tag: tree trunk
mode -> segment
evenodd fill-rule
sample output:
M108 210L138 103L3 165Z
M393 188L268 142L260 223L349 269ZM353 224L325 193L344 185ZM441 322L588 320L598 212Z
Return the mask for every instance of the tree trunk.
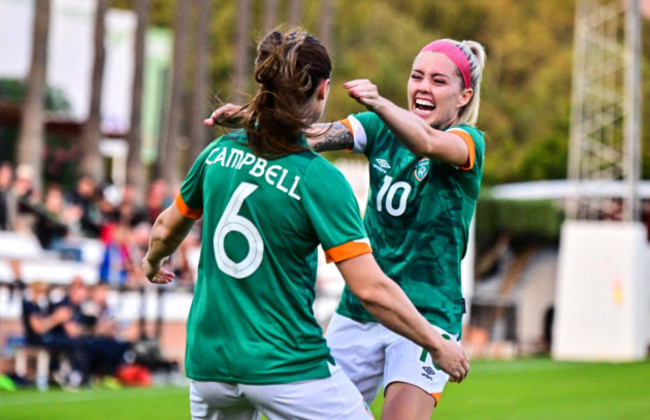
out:
M291 26L300 26L302 18L302 0L289 0L289 16L288 21Z
M101 138L101 109L102 91L105 57L104 39L105 31L105 17L109 4L109 0L98 0L96 9L94 35L94 59L91 83L91 92L89 114L81 138L81 165L82 173L92 176L96 181L100 181L103 174L103 163L99 151L99 145Z
M129 153L127 157L127 165L126 182L134 188L136 192L136 197L143 198L145 193L145 172L143 167L142 154L142 108L144 84L144 70L145 48L146 32L150 7L150 0L136 0L136 10L135 8L137 22L134 47L134 70L132 87L130 129L128 137Z
M265 33L266 33L273 29L278 25L277 18L277 0L266 0L265 2L264 17L264 21L263 25Z
M47 51L50 15L50 0L38 0L34 3L35 11L32 46L32 60L26 82L26 92L23 105L20 133L17 146L17 163L30 165L34 170L34 187L37 191L41 191L42 183L44 140L44 99L46 88Z
M184 67L186 55L187 24L188 16L187 10L190 6L188 0L176 0L175 25L173 63L171 87L171 94L167 122L166 139L160 169L163 178L174 188L180 179L179 174L179 152L181 129L183 119Z
M205 101L208 83L207 78L207 61L209 33L209 27L211 6L209 1L200 1L196 7L196 38L194 82L191 111L192 119L190 123L190 154L186 168L187 171L206 145L208 138L209 131L207 131L201 122L202 116L207 116L210 111L207 106L207 102Z
M249 63L248 54L250 26L250 4L249 0L238 0L238 8L237 12L238 18L237 22L236 43L233 91L233 102L237 103L241 103L244 99L247 88L248 72L248 67Z
M333 53L333 33L334 25L335 5L333 0L323 0L322 10L320 20L320 39L322 43L326 46L329 52L331 57Z

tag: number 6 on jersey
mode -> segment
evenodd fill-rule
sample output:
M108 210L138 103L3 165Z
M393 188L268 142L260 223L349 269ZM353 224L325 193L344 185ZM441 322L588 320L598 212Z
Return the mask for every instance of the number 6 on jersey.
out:
M226 274L235 278L240 279L247 277L254 273L262 262L264 249L264 244L260 234L256 227L251 221L240 215L238 213L245 199L253 193L259 186L243 182L237 188L230 199L216 228L213 242L216 261L219 269ZM249 251L245 258L241 261L237 263L228 257L225 251L225 237L232 231L239 232L245 237L248 243Z

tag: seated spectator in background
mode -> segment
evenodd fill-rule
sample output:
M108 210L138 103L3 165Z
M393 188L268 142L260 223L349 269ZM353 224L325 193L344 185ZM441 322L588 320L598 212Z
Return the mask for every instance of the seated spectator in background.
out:
M105 284L98 284L93 287L90 294L90 301L83 307L87 308L84 312L86 316L93 317L91 334L86 345L91 355L91 366L92 372L101 376L114 376L117 369L124 361L125 353L131 348L131 342L124 340L120 337L120 332L114 310L109 305L108 298L110 290L109 286Z
M99 277L100 283L113 285L117 287L124 286L131 283L134 264L132 263L129 250L129 229L124 226L116 224L107 225L102 239L105 245L104 257L99 269Z
M97 284L90 289L90 299L88 303L88 313L94 318L92 322L92 335L96 337L108 338L113 339L117 339L119 334L115 311L109 304L108 299L110 288L107 284Z
M147 212L144 207L138 204L137 190L132 185L126 184L124 188L121 202L118 206L118 219L119 223L133 228L143 222L147 222Z
M13 165L9 162L2 162L0 165L0 230L4 230L9 231L13 230L13 225L16 215L17 206L15 197L12 192L13 175Z
M40 192L35 190L33 181L35 175L34 170L30 165L22 164L16 169L14 182L11 191L11 195L15 201L13 205L16 210L15 217L13 224L13 230L22 233L32 233L34 221L33 214L33 207L40 202Z
M69 194L66 201L71 205L76 206L80 209L81 215L79 222L81 233L86 236L96 238L100 235L103 225L102 215L97 205L97 189L96 184L92 177L84 174L77 182L75 190Z
M60 381L65 385L75 388L88 383L90 376L90 356L83 339L90 329L91 318L83 313L82 305L88 297L88 288L80 277L74 277L69 285L66 296L60 301L52 305L52 313L65 310L70 314L67 320L54 328L44 339L47 346L53 349L67 352L70 359L70 371L62 373Z
M148 284L145 277L140 264L139 263L144 256L148 248L148 241L151 230L151 225L146 221L141 221L130 230L129 234L130 238L128 242L128 247L131 263L133 268L132 275L133 280L132 284Z
M30 284L29 289L23 300L22 311L22 318L25 331L25 338L28 345L45 347L52 353L51 366L52 370L57 370L54 376L61 385L70 385L77 387L83 383L83 373L88 363L86 355L80 340L67 336L64 325L73 322L73 311L66 305L52 305L48 297L48 286L43 282L37 281ZM63 359L64 363L59 363L59 358Z
M51 304L48 297L48 288L47 284L41 281L35 281L30 284L28 289L25 294L22 304L22 319L25 332L25 336L26 344L36 346L46 346L49 339L48 334L55 328L70 320L72 314L68 308L62 307L54 311L51 310Z
M167 182L162 179L157 179L151 183L150 187L147 193L145 207L146 205L147 220L152 226L158 217L173 201Z
M35 215L34 232L43 248L49 250L55 249L62 245L64 239L70 229L63 220L64 216L64 204L63 195L59 187L55 185L48 186L43 205L34 205L33 210Z

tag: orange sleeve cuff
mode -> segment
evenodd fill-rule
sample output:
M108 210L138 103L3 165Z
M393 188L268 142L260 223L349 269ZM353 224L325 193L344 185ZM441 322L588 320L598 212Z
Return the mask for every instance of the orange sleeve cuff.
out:
M449 132L458 135L466 144L468 148L468 154L469 154L467 162L459 167L460 169L468 171L472 169L474 165L475 161L475 146L474 141L471 135L465 131L459 130L452 130L447 131Z
M178 193L175 199L175 203L180 213L185 217L196 220L201 217L203 212L202 209L194 209L187 206L180 193Z
M372 248L367 240L363 241L359 240L357 241L353 241L325 250L326 263L343 261L363 254L372 253Z

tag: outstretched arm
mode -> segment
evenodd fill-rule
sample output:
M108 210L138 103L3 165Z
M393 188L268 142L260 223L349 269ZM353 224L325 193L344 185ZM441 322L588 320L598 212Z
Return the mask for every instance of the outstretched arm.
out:
M400 141L413 153L420 156L425 156L459 166L467 163L469 158L469 149L464 140L456 134L435 129L427 124L424 120L417 115L396 105L380 95L376 85L366 79L348 81L343 85L348 91L349 95L375 113L381 118Z
M309 145L317 152L352 149L354 143L353 135L349 128L344 124L340 122L333 122L335 123L314 124L307 132Z
M145 274L151 283L166 284L172 281L175 276L174 273L162 267L164 260L176 250L187 235L192 227L195 221L182 215L174 203L158 217L152 229L149 244L149 248L141 263Z
M315 124L310 127L307 132L308 141L311 147L318 152L349 149L353 147L353 136L348 127L344 124L340 122L328 123ZM241 127L241 106L229 103L218 108L203 122L205 126L211 127L215 125L220 125L229 128L237 128Z
M351 291L355 294L370 313L386 327L407 338L429 351L435 364L449 374L452 382L461 382L469 370L469 360L464 352L458 344L448 340L444 340L434 327L420 314L399 286L382 272L371 254L364 254L336 263L339 269Z

